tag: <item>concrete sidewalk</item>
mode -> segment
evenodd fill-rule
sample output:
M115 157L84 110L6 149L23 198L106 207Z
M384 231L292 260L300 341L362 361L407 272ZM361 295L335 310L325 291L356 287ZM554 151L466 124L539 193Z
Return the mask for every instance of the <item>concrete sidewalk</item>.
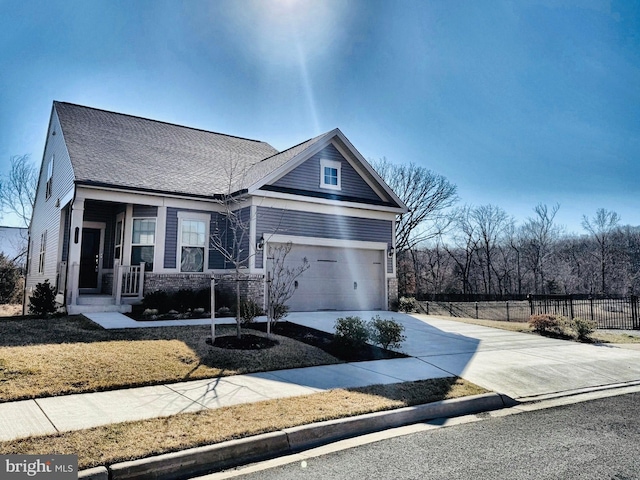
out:
M290 314L287 320L332 332L336 317L354 315L367 319L377 314L387 318L393 317L405 325L407 340L401 349L412 358L350 363L285 370L112 391L45 398L0 404L0 440L80 429L124 421L151 418L270 399L309 394L335 388L343 388L445 377L456 375L486 388L522 401L570 394L577 391L640 381L640 352L604 346L588 345L511 332L419 315L411 316L393 312L317 312ZM134 328L130 319L104 316L99 319L100 323L110 328ZM145 326L157 326L145 321Z

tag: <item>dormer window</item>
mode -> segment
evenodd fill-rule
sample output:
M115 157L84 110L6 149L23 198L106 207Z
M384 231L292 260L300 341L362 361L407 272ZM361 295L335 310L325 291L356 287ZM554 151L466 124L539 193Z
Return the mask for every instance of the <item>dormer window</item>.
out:
M327 159L322 159L320 162L320 187L328 189L339 190L341 189L341 162Z
M52 194L52 181L54 162L54 156L52 156L47 166L47 178L46 185L45 198L48 199Z

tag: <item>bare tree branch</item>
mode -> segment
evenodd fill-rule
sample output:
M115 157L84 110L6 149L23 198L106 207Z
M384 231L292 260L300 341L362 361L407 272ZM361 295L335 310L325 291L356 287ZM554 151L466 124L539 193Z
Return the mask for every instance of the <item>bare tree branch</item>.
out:
M14 214L20 219L25 227L29 226L34 205L38 179L38 170L35 165L31 162L28 155L11 156L11 168L9 174L5 176L0 182L0 209L3 213Z
M454 205L458 199L456 193L457 187L448 181L445 177L413 163L406 165L397 165L390 162L385 158L369 161L377 172L407 206L410 210L405 214L401 215L396 227L396 251L400 253L414 247L419 243L435 237L442 233L451 224L451 217L446 213L447 209Z

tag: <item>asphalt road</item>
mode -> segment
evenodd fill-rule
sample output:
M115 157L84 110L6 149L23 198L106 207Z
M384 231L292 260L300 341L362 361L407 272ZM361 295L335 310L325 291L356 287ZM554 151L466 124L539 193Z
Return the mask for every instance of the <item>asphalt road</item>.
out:
M611 479L619 480L640 479L640 393L636 393L502 417L398 437L307 460L304 465L300 462L239 477L245 480L256 479L471 479Z

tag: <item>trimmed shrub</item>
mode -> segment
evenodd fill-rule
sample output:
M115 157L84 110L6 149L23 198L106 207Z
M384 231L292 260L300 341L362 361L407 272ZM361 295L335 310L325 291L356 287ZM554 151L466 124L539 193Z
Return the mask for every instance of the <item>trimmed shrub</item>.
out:
M171 295L171 303L172 309L176 310L182 313L186 312L195 308L195 300L196 298L195 291L190 289L181 289Z
M44 280L46 282L37 284L33 293L29 298L30 303L29 308L29 314L39 317L48 317L56 311L56 303L55 299L56 295L56 290L54 286L50 285L48 280Z
M336 320L335 327L334 340L339 347L347 349L352 348L356 349L364 346L369 338L369 330L365 322L360 317L354 316L343 318L339 318Z
M240 317L243 323L246 324L251 323L258 316L263 315L263 310L256 302L251 299L242 299L240 306Z
M559 324L557 317L553 315L543 314L539 314L537 315L532 315L529 320L529 324L533 327L534 331L542 334L547 333L558 330Z
M142 304L145 309L152 310L156 310L160 313L165 313L173 308L172 300L167 292L163 291L156 291L154 292L146 293L143 299Z
M398 349L400 348L402 342L406 340L406 336L403 335L404 330L404 326L392 318L393 319L383 319L378 315L374 316L369 323L370 336L371 340L385 349L393 348Z
M419 305L416 299L412 297L401 297L398 302L398 311L406 313L413 313L419 311Z
M597 323L593 321L577 317L572 321L572 327L575 332L579 341L588 341L590 336L597 328Z

